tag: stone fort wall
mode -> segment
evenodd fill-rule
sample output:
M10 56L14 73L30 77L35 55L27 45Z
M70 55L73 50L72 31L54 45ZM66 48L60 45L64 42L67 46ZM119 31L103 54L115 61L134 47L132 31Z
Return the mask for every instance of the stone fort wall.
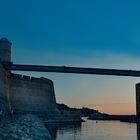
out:
M8 82L6 74L1 64L0 65L0 110L3 110L5 114L6 113L9 113L10 109L9 102L8 103L9 93Z
M40 77L42 78L37 78L26 76L21 75L17 74L10 74L8 77L9 88L10 92L10 102L12 109L15 113L19 113L30 112L40 115L44 115L52 113L57 111L56 101L55 96L54 90L53 83L52 81L46 78Z
M2 65L2 63L12 63L11 56L11 47L12 43L7 39L6 38L2 38L1 40L0 38L0 111L1 109L6 113L10 113L10 111L14 113L21 113L19 114L26 113L33 113L42 117L43 117L48 121L75 121L79 121L80 117L74 114L72 114L72 115L67 112L60 112L57 108L53 83L52 81L46 78L40 77L42 78L38 78L20 75L18 74L14 74L9 71L4 69Z

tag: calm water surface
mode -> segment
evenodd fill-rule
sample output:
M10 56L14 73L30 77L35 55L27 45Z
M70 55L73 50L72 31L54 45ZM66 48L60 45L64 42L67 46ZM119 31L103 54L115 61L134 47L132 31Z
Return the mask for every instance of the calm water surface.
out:
M131 123L127 123L116 121L98 121L98 122L91 120L86 120L86 122L80 123L73 123L75 124L69 123L66 124L62 123L51 124L46 124L54 140L140 140L140 124Z

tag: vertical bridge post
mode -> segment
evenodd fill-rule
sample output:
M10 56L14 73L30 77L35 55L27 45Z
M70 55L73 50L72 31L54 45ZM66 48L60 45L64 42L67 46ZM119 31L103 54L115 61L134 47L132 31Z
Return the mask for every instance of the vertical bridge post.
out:
M136 84L136 111L137 119L140 119L140 83Z

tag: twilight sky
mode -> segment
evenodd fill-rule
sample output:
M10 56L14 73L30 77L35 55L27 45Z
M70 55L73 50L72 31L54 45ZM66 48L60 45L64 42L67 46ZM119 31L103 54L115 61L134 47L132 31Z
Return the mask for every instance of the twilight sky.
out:
M13 63L33 64L56 65L92 67L127 69L135 69L140 70L140 0L38 0L0 0L0 37L6 37L13 42ZM52 79L54 83L57 102L64 103L72 107L80 107L85 106L97 109L100 111L115 114L135 114L135 84L140 82L140 78L128 77L116 77L110 76L88 75L67 74L51 73L42 73L20 72L20 73L38 77L43 76Z

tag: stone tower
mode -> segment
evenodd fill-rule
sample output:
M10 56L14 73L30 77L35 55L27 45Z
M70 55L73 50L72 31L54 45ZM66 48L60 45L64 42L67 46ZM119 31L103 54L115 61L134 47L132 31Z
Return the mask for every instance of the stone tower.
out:
M9 63L11 63L11 47L12 43L6 38L1 38L0 41L0 62Z
M12 43L5 38L1 38L0 41L0 108L5 114L9 114L10 112L10 108L9 95L9 91L8 82L7 75L11 74L9 73L11 72L5 69L4 68L2 64L3 63L10 63L11 61L11 47Z

